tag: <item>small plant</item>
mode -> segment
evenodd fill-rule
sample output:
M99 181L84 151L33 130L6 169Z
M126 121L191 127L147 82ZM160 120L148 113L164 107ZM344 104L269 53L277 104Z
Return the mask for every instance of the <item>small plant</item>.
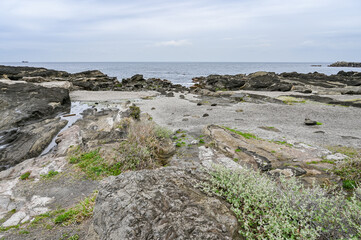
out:
M84 220L92 216L95 202L98 192L96 191L89 197L78 203L75 207L70 209L62 214L58 215L54 220L54 223L59 224L67 225L75 223L80 223Z
M133 104L133 105L129 107L130 111L130 115L133 119L138 120L140 119L140 108Z
M60 172L57 171L51 170L46 174L41 174L40 176L44 179L49 179L55 176Z
M241 152L242 150L238 148L234 151L237 152Z
M73 235L66 240L78 240L79 239L79 235L78 234L74 234L76 235Z
M19 234L29 234L30 232L26 230L21 230L20 229Z
M356 188L356 182L352 180L344 180L342 185L344 189L352 190L352 189Z
M204 139L200 138L202 139L199 139L199 144L205 144L205 143Z
M31 172L32 171L28 171L26 172L20 176L21 181L22 180L26 180L29 179Z
M324 124L320 122L316 122L316 125L322 125Z

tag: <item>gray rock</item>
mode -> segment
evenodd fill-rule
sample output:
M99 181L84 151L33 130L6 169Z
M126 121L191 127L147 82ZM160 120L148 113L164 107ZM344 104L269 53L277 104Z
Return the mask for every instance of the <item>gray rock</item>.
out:
M307 125L317 125L317 121L309 120L311 119L306 118L304 122L306 126Z
M28 67L20 67L6 66L0 65L0 77L18 81L19 80L35 83L42 83L58 81L67 81L72 84L71 88L75 90L89 90L93 91L104 90L117 90L116 88L121 85L116 77L109 77L98 70L88 71L72 74L68 73L64 71L58 71L44 68Z
M0 82L0 113L1 117L0 126L0 170L3 170L16 164L28 158L37 156L45 149L52 139L65 125L67 121L60 120L60 118L54 118L58 114L70 111L70 100L68 90L61 88L47 88L29 83L19 83L11 84Z
M94 208L93 221L94 229L101 239L135 239L139 240L146 239L238 239L238 224L235 217L226 204L216 197L211 197L199 191L195 186L205 177L204 173L169 167L155 170L144 170L136 172L128 172L115 177L107 178L102 185Z

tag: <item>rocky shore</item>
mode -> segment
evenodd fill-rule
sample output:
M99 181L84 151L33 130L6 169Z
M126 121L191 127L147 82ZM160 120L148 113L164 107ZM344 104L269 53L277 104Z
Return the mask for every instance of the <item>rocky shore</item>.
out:
M244 239L267 238L328 239L359 237L361 190L352 184L360 184L361 140L360 118L361 114L361 73L340 71L337 75L259 72L247 75L215 75L193 78L194 84L190 89L161 79L144 79L141 74L119 81L98 71L91 71L74 74L40 68L6 67L1 65L0 74L4 79L0 80L0 111L2 118L0 125L0 239ZM287 222L289 231L273 220L272 209L279 209L274 218ZM54 147L46 154L40 155L53 139ZM349 199L333 197L335 192L349 195ZM269 197L271 201L256 205ZM237 193L233 186L237 186L242 193ZM317 211L326 214L313 216ZM236 182L231 178L240 174ZM296 215L286 215L296 210ZM295 177L300 183L292 182ZM321 220L313 222L316 217Z
M361 68L361 63L359 62L351 62L339 61L334 63L333 63L328 66L331 67L352 67Z

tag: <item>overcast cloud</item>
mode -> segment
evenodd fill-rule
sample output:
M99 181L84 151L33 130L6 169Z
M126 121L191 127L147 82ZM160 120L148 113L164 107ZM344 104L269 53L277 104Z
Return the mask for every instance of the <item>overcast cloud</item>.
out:
M167 0L128 1L116 0L0 0L0 62L17 62L22 60L37 61L242 61L332 61L338 60L361 61L361 0L355 0L203 0Z

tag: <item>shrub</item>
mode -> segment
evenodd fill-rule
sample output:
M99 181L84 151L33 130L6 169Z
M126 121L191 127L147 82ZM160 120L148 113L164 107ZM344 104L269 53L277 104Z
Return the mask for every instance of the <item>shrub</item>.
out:
M267 176L247 168L232 171L219 166L210 172L210 176L209 181L202 184L203 190L221 197L227 201L232 205L232 209L239 221L241 226L239 233L247 239L348 239L361 237L361 189L357 188L354 195L350 199L346 199L343 195L337 194L330 196L320 187L306 188L295 178L287 179L280 177L278 184Z
M130 111L130 115L133 119L138 120L140 119L140 108L133 104L133 105L129 107Z

